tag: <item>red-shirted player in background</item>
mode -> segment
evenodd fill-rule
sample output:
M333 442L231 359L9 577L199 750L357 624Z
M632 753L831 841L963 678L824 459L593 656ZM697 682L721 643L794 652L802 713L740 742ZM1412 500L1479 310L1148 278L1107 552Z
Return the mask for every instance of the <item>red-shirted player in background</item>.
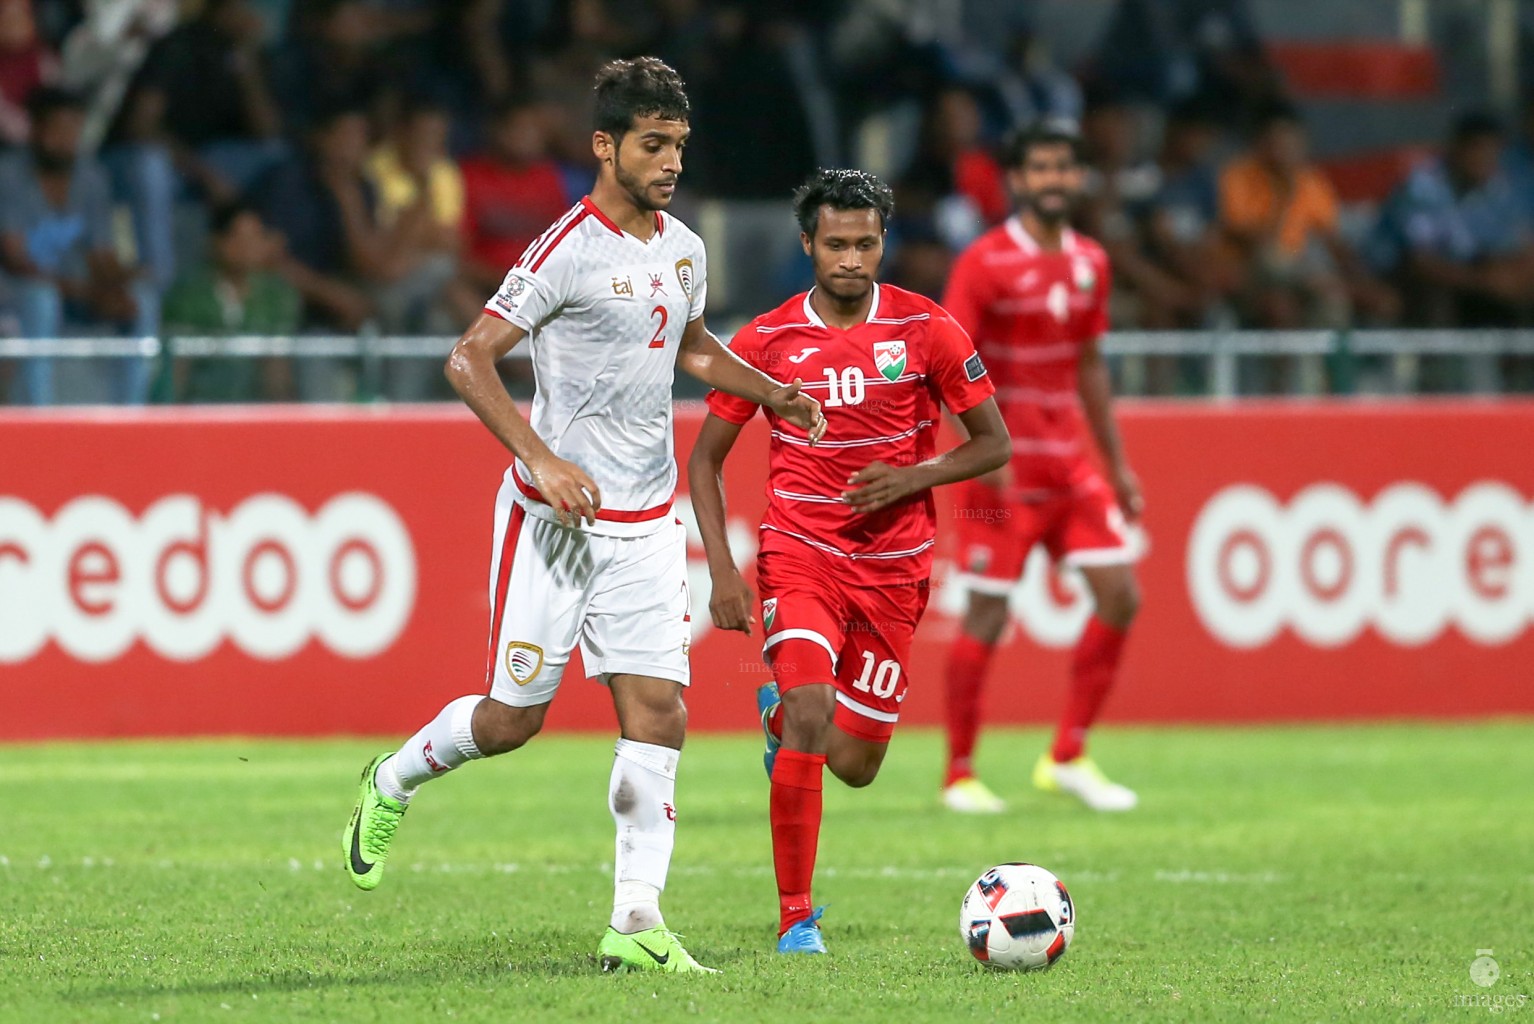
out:
M973 773L982 682L1008 621L1008 601L1034 545L1042 543L1054 561L1079 568L1096 603L1074 652L1067 702L1051 748L1036 763L1032 780L1041 790L1070 793L1095 810L1129 810L1138 802L1134 792L1107 779L1084 752L1086 736L1111 688L1140 595L1132 567L1139 551L1125 527L1143 508L1139 484L1125 460L1112 414L1109 373L1098 344L1108 325L1109 262L1101 246L1069 229L1068 220L1083 184L1076 137L1052 126L1035 126L1009 141L1006 161L1009 184L1022 203L1019 213L977 240L955 263L943 304L970 334L991 373L1015 451L1009 465L965 486L960 496L960 567L970 587L968 610L951 654L947 677L949 760L943 797L948 807L964 812L1000 812L1005 806ZM1106 482L1095 466L1088 447L1095 438L1108 478Z
M821 820L823 768L854 788L870 784L882 763L908 684L907 660L913 633L927 602L936 513L930 489L1005 466L1010 445L986 370L967 335L940 306L916 294L875 283L894 197L884 182L858 170L822 170L795 194L794 209L815 274L815 287L741 328L730 348L751 365L793 374L822 405L828 436L809 448L804 431L771 413L768 495L758 558L766 657L776 680L759 690L758 703L767 737L766 767L771 780L770 817L781 914L779 953L819 953L826 951L810 893ZM728 550L721 471L726 457L758 405L716 391L688 466L691 496L706 546L713 584L711 610L716 627L751 632L753 596ZM943 405L961 420L971 439L940 456L934 448Z

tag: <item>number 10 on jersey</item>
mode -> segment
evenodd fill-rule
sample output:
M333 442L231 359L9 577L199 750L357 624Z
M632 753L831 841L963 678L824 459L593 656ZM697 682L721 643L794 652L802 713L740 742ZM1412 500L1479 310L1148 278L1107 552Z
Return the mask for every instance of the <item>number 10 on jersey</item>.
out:
M859 405L865 400L866 380L860 367L850 366L839 372L833 368L828 368L823 371L828 385L828 396L823 405L829 408Z

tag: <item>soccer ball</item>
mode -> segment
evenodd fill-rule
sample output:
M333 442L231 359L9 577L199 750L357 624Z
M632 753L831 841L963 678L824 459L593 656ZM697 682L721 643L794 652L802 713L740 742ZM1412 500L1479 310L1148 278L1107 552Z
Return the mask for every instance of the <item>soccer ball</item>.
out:
M992 968L1008 970L1041 970L1049 968L1064 955L1074 937L1075 905L1064 884L1055 875L1040 866L1024 863L1008 863L991 868L969 887L961 906L960 933L974 958Z

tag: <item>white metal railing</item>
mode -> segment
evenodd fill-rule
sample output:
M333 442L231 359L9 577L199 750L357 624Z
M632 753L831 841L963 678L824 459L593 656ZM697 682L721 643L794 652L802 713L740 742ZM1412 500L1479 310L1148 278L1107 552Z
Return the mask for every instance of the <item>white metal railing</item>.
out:
M1323 364L1355 370L1361 359L1383 364L1390 391L1415 391L1423 357L1451 357L1466 361L1466 390L1494 392L1501 388L1499 361L1502 357L1534 357L1534 330L1442 330L1164 331L1114 331L1106 337L1104 349L1119 365L1122 377L1142 379L1146 360L1158 357L1188 357L1204 360L1208 394L1222 398L1239 394L1243 359L1289 357L1311 365L1313 371L1296 379L1312 382L1301 391L1352 390L1345 381L1327 380ZM74 337L50 339L0 338L0 359L57 358L61 359L130 358L177 360L199 358L320 358L361 360L366 377L388 359L445 359L456 339L449 336L394 336L363 333L355 334L271 336ZM526 346L519 346L507 358L525 360L530 355Z

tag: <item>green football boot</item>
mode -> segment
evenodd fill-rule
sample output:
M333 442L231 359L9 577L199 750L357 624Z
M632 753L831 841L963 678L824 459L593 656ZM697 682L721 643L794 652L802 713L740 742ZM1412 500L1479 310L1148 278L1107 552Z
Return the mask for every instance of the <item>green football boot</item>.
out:
M698 963L684 948L675 934L662 926L630 934L622 934L609 926L598 949L602 972L633 971L645 971L705 973L720 973Z
M344 865L353 883L362 890L373 890L379 885L391 842L407 809L406 805L387 796L378 790L374 777L381 764L393 751L378 755L364 770L360 780L360 795L352 816L342 836Z

